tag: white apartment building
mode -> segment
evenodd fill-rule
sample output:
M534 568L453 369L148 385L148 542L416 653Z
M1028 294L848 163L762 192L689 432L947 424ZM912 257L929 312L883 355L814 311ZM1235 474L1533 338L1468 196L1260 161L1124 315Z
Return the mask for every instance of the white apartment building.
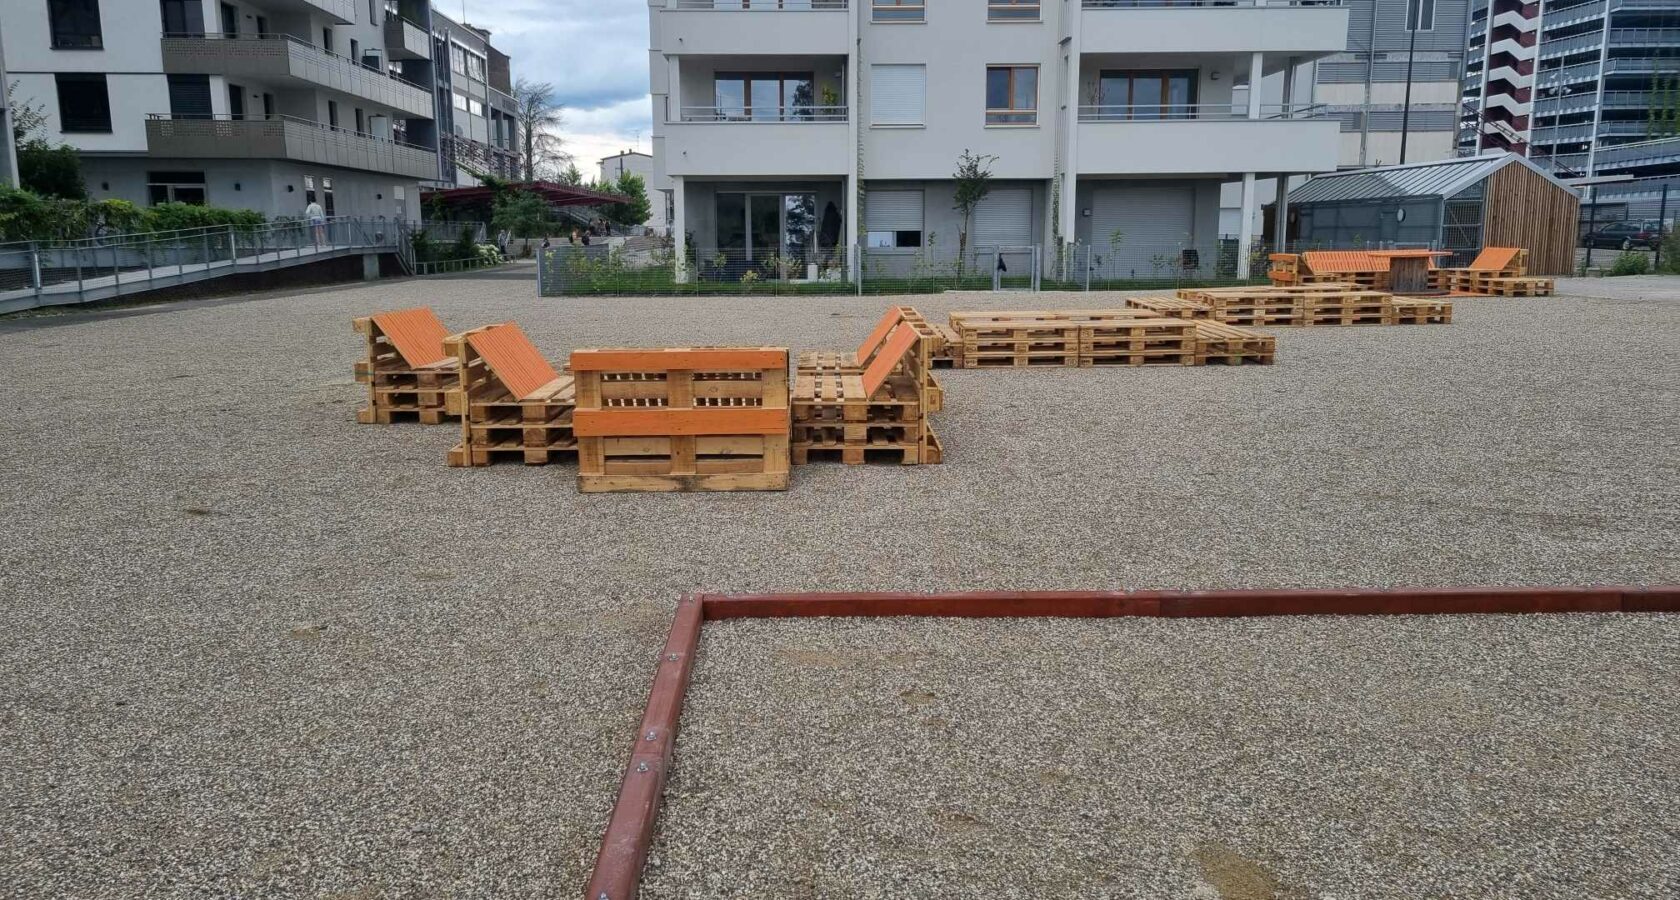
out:
M431 50L423 35L409 35L407 48L388 48L384 0L0 0L5 23L3 49L18 100L44 108L48 141L68 143L80 151L89 194L94 199L121 198L143 205L174 201L253 209L272 216L301 216L312 199L336 216L419 218L418 182L438 178L439 164L435 149L402 139L431 129L434 99L430 87L397 77L400 61Z
M670 211L669 202L671 192L668 180L658 162L651 154L629 150L599 159L598 181L606 186L617 181L621 174L628 172L642 177L649 201L650 212L648 220L643 224L661 234L668 232Z
M1046 261L1068 243L1102 249L1105 267L1122 274L1186 262L1186 252L1205 254L1218 245L1221 185L1240 184L1239 247L1252 244L1257 181L1337 169L1340 125L1303 104L1267 104L1247 86L1281 72L1290 98L1311 91L1294 83L1310 61L1344 50L1349 14L1340 5L1256 0L992 0L988 3L895 0L650 0L654 151L671 183L674 240L703 258L714 252L791 257L837 254L856 263L860 244L872 259L957 247L960 219L953 207L953 172L964 149L992 157L993 189L972 216L969 247L1034 247Z

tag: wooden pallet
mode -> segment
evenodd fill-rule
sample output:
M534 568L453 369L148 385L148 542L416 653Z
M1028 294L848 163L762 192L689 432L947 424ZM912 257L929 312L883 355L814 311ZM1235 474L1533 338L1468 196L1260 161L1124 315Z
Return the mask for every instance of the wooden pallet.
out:
M1118 309L1072 310L966 311L950 313L951 328L959 335L963 368L1075 367L1080 365L1080 328L1089 324L1150 318L1155 314L1139 309L1122 308Z
M939 333L941 345L930 357L930 364L935 368L962 368L962 352L961 339L957 332L947 324L933 324L932 327Z
M900 323L870 367L860 374L839 371L798 373L792 398L793 426L791 445L794 465L806 463L815 451L819 456L837 454L844 463L861 464L873 456L890 455L905 465L938 461L940 455L927 421L928 415L943 407L943 391L925 367L927 344L911 323Z
M535 349L516 324L504 323L475 329L445 338L442 344L456 361L462 386L452 405L461 418L462 442L447 453L450 466L486 466L503 459L515 458L529 465L545 464L575 455L577 444L573 430L574 384L571 376L558 373Z
M386 424L411 419L424 424L438 424L451 417L449 397L459 388L455 359L446 352L441 344L448 331L429 308L418 307L353 319L353 326L365 339L365 356L353 365L354 380L368 387L368 405L356 412L359 424Z
M1390 304L1393 312L1392 324L1401 325L1420 324L1450 324L1452 319L1452 305L1450 301L1432 298L1396 297L1391 298Z
M1151 312L1165 316L1190 319L1211 319L1213 314L1212 306L1201 301L1182 298L1154 296L1127 298L1127 305L1132 308Z
M1085 325L1080 328L1080 365L1084 367L1105 366L1177 365L1194 365L1197 361L1197 334L1194 320L1168 317L1153 317L1110 321Z
M1551 296L1555 289L1554 279L1539 277L1478 278L1469 293L1491 296L1512 297L1536 297Z
M1304 296L1299 299L1299 317L1296 324L1307 326L1322 325L1391 325L1393 320L1389 294L1372 291L1355 291Z
M580 349L572 354L571 367L577 380L577 408L573 422L579 445L579 490L584 492L785 490L788 485L790 419L786 348L779 348Z
M1274 364L1276 337L1212 320L1196 320L1195 325L1197 344L1197 365L1219 364L1230 365L1255 364Z

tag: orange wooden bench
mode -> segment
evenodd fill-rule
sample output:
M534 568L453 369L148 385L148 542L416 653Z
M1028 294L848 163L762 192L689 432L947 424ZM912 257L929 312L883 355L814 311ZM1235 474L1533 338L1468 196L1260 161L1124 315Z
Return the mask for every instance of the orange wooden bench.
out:
M1529 296L1546 296L1553 292L1556 283L1551 278L1527 277L1528 251L1522 248L1486 247L1467 267L1437 269L1432 272L1433 285L1438 289L1473 295Z
M573 432L574 378L556 371L514 323L503 323L475 329L445 338L443 344L452 355L460 374L459 411L462 417L462 443L449 451L448 461L451 466L483 466L505 456L518 455L527 465L548 463L558 455L575 454L578 446Z
M866 369L859 373L840 369L798 372L793 395L792 455L794 464L806 464L812 453L836 452L846 464L863 464L871 453L895 454L903 465L942 462L942 448L926 417L942 407L942 390L931 380L929 346L912 322L900 321Z
M450 414L448 395L456 390L458 383L455 361L442 347L448 330L429 307L417 307L353 319L353 327L366 338L366 356L354 365L354 380L368 386L370 404L356 413L359 424L388 424L397 419L412 416L424 424L436 424Z

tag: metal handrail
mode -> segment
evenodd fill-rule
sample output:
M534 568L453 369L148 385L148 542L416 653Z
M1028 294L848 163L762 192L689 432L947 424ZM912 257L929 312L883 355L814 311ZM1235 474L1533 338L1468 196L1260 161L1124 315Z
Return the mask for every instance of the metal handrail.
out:
M224 121L257 123L267 121L277 121L290 123L376 142L389 144L405 148L435 153L434 148L393 138L386 138L353 129L282 114L264 114L248 113L240 115L223 113L179 115L171 113L148 113L146 119L174 121Z
M1169 104L1096 105L1083 105L1079 107L1079 122L1138 121L1241 121L1250 119L1247 104ZM1328 109L1324 104L1261 104L1259 108L1261 114L1257 120L1306 119L1323 117Z
M430 93L430 89L425 86L393 74L383 68L373 67L317 46L306 39L287 33L245 33L230 35L220 32L163 32L162 39L186 39L224 41L285 41L324 57L346 63L357 69L375 74L412 88Z
M847 106L794 105L767 109L708 106L682 106L679 113L681 122L710 122L740 124L795 123L799 124L847 122Z
M308 222L302 218L292 219L279 219L247 225L228 224L159 231L119 232L84 238L26 241L0 242L0 249L15 248L58 249L101 248L149 242L159 243L195 241L207 235L220 235L232 230L241 236L308 227ZM364 217L336 216L324 219L327 224L361 223ZM393 220L377 217L371 221L382 223Z
M773 12L802 11L827 11L844 10L848 8L848 0L672 0L669 8L688 11L769 11Z

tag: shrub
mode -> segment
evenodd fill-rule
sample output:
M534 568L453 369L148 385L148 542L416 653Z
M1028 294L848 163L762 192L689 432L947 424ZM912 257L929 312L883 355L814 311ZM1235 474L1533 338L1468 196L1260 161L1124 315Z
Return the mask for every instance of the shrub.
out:
M49 207L40 197L30 191L0 187L0 241L22 241L44 239L52 229Z
M1643 275L1649 271L1649 265L1646 257L1642 252L1624 251L1617 256L1608 273L1611 276Z
M242 227L252 227L263 224L266 220L262 214L251 210L237 210L167 201L144 210L145 231L167 231L232 225Z
M506 228L514 237L523 238L539 237L544 232L550 209L541 196L527 191L513 190L497 197L491 226L498 232Z
M52 146L39 139L21 141L17 146L17 160L20 186L41 196L85 201L86 189L81 170L80 158L75 149L67 145Z

